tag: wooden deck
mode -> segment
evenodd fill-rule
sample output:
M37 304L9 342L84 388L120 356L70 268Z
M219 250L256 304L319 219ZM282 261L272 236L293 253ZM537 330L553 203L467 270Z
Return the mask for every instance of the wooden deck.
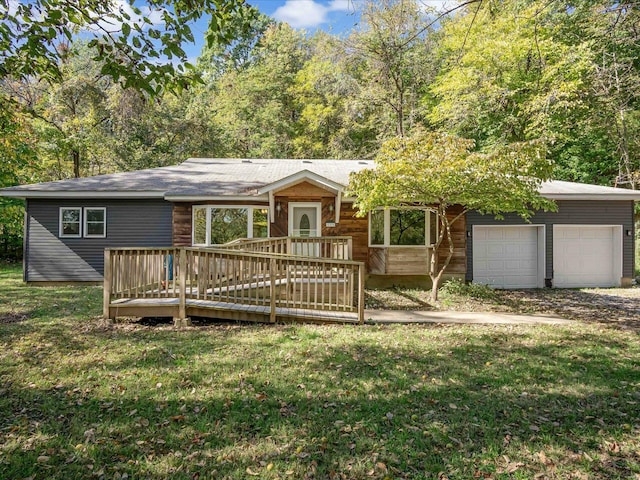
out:
M351 261L351 242L347 237L323 237L299 239L268 239L237 241L219 248L192 248L106 249L105 254L104 316L111 319L120 316L171 316L179 323L192 316L263 322L289 321L362 323L364 319L364 263ZM288 249L295 249L296 253L304 250L307 255L289 255Z

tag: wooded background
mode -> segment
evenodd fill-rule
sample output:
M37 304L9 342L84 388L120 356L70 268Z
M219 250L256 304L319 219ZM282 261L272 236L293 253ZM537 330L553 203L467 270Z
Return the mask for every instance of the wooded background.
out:
M56 43L58 76L0 70L0 187L177 164L189 157L344 158L374 158L383 141L398 135L408 135L418 126L475 140L478 151L517 141L541 139L547 144L556 179L638 188L640 165L640 18L636 2L523 0L510 2L474 0L441 18L414 0L355 3L361 10L361 23L350 32L339 35L298 31L252 10L250 15L229 16L224 27L232 43L211 35L190 73L195 80L178 88L144 88L118 78L95 53L95 45L76 36ZM22 207L20 202L0 198L0 255L21 253Z

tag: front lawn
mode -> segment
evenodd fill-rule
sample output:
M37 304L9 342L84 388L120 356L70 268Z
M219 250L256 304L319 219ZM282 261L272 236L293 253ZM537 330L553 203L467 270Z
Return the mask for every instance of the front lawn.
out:
M204 325L176 331L170 324L119 323L112 327L101 323L101 289L97 287L31 287L21 284L19 268L0 267L0 478L169 478L188 479L221 478L361 479L378 478L524 478L626 479L640 478L640 344L637 331L596 323L555 326L418 326Z

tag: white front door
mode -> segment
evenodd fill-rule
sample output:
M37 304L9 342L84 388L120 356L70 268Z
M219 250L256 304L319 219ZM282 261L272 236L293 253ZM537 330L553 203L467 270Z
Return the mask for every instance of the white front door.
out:
M289 235L293 237L315 237L320 236L321 228L320 218L321 204L308 202L289 202Z
M289 202L289 236L303 238L316 237L321 236L321 202ZM319 246L317 243L311 243L304 241L297 242L293 241L291 254L296 255L318 256Z

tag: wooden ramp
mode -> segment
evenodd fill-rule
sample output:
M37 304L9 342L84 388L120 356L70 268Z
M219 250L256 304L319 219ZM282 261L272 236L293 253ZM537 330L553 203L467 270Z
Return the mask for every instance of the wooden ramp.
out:
M187 300L186 305L187 317L199 317L219 319L266 323L271 323L270 306L250 305L245 305L233 303L196 300ZM169 299L122 299L111 304L110 308L113 317L133 316L142 317L146 316L169 317L178 318L179 304L178 299L167 298ZM331 311L280 307L276 307L276 316L279 321L302 321L306 323L359 323L357 313Z
M340 258L329 258L289 255L272 251L262 252L240 250L234 242L233 248L105 249L104 316L111 319L120 316L171 316L177 323L191 316L261 322L292 321L317 322L364 323L364 263L343 259L345 248L309 248L315 252L337 253Z

